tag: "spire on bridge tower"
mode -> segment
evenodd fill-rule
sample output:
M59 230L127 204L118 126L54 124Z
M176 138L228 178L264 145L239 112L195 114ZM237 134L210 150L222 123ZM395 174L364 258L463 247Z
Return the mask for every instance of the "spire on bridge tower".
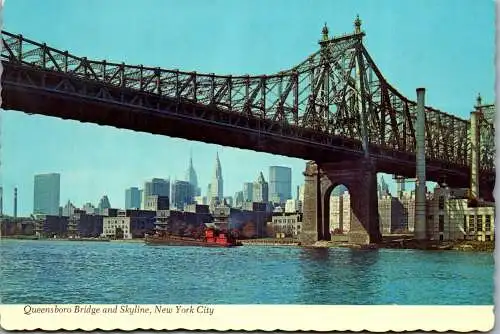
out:
M361 33L361 23L362 23L359 17L359 15L357 15L355 21L354 20L355 33Z
M326 21L322 30L322 41L328 41L329 39L328 32L329 34L329 31L326 23Z

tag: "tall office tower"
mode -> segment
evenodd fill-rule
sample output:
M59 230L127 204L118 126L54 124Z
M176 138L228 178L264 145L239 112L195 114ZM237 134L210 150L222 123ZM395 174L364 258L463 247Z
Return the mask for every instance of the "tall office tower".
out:
M82 210L85 211L86 214L92 215L97 214L97 210L92 203L88 202L83 205Z
M245 182L243 185L243 201L246 202L252 202L253 200L253 183L251 182Z
M191 184L193 188L193 196L200 196L201 194L201 190L198 186L198 183L197 174L195 170L193 164L192 157L191 155L189 163L189 166L186 172L185 180Z
M172 185L172 200L171 200L173 208L179 210L183 210L185 205L194 203L193 189L193 185L186 181L175 180Z
M214 173L210 189L211 189L211 195L212 199L214 198L220 201L223 201L223 181L221 165L219 158L218 152L217 151Z
M383 177L381 177L381 179L377 186L378 190L378 194L379 198L389 195L389 189L388 185L385 181Z
M144 183L143 196L143 202L145 202L145 199L149 196L166 196L170 198L170 181L165 179L155 178L154 177L151 181L147 181Z
M261 172L256 182L254 182L253 187L253 202L267 203L268 201L268 191L269 189L268 184L265 180L262 172Z
M74 213L77 208L68 200L68 201L63 208L62 215L63 216L69 217L73 216Z
M269 169L269 198L272 198L274 202L279 201L279 203L285 203L287 199L292 199L291 173L292 174L291 168L287 167L277 166L271 166Z
M17 188L18 187L14 188L14 205L13 214L14 218L17 218Z
M131 187L125 190L125 209L140 209L141 207L141 191L136 187Z
M100 200L98 206L98 208L99 214L103 214L105 209L110 209L111 207L109 199L107 195L104 195Z
M235 193L234 199L235 203L235 207L241 207L243 204L244 200L244 196L243 191L239 191ZM253 187L253 184L252 185Z
M56 173L51 173L47 174L43 174L35 175L34 180L34 204L33 213L36 214L55 215L59 215L60 197L60 174Z
M211 184L209 183L207 187L207 201L209 202L211 201L212 193L211 188Z

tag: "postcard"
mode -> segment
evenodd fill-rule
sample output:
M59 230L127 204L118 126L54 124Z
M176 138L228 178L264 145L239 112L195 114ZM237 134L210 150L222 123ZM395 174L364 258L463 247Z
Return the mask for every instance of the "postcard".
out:
M0 178L0 324L4 330L373 331L490 331L494 326L495 175L494 3L486 1L457 4L450 0L435 2L383 0L379 1L218 1L132 0L43 1L16 0L2 3Z

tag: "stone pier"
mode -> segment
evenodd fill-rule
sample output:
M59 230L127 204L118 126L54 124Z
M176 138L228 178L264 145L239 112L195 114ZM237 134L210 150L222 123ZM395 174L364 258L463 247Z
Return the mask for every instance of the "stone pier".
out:
M350 201L352 210L350 231L348 233L349 243L364 245L371 243L378 243L381 239L379 224L376 171L372 163L364 158L356 161L347 161L339 163L326 163L319 166L314 162L308 162L304 173L305 181L303 212L303 224L300 241L304 244L311 244L320 240L330 240L330 222L329 212L330 196L334 187L341 184L347 187L350 194Z

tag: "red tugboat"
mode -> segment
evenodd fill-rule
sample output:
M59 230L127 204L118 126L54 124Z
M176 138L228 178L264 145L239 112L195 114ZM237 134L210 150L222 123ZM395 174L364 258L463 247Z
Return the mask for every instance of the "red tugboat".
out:
M243 245L237 239L223 231L219 231L211 227L205 229L203 237L199 238L175 236L169 235L164 231L158 231L152 236L148 236L144 239L147 245L155 245L178 246L191 246L214 247L233 247Z

